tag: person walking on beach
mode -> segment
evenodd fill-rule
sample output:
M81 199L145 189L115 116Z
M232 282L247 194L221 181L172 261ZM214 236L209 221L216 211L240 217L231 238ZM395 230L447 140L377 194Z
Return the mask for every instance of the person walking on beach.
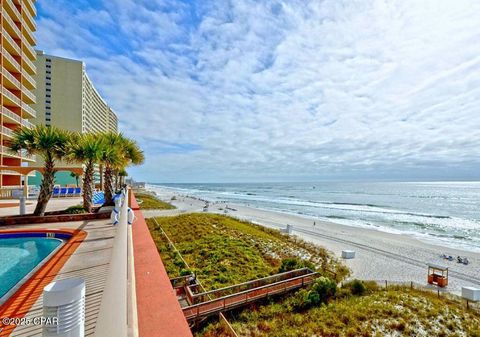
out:
M314 220L313 225L314 228L316 226L316 222Z

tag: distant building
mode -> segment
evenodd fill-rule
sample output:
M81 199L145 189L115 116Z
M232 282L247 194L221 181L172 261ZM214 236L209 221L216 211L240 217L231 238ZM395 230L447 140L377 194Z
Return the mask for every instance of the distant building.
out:
M34 109L38 112L34 123L55 126L67 130L81 133L111 131L118 132L118 118L112 109L99 94L87 74L85 65L82 61L48 55L41 51L37 51L36 65L37 69L36 79L37 85L35 92L37 99ZM56 176L56 183L61 185L76 184L75 178L71 176L69 172L58 172ZM31 184L39 185L41 177L37 172L36 179L30 179ZM61 163L62 166L77 166L79 165Z
M34 75L36 70L34 62L36 55L33 48L36 44L36 40L33 34L36 29L35 19L36 13L35 0L2 0L0 4L1 16L0 24L1 28L0 49L1 60L0 103L0 121L1 125L0 134L0 156L1 166L25 166L35 161L35 156L28 156L25 152L11 153L8 149L8 143L12 138L13 130L23 127L29 128L33 127L29 120L36 116L35 111L31 106L35 101L35 95L32 91L35 87ZM2 168L0 172L0 188L22 188L22 176L18 173Z
M52 125L61 128L82 133L100 131L118 131L118 120L116 115L100 95L87 75L85 64L81 61L48 55L38 50L36 63L37 71L36 79L37 85L35 93L38 98L34 108L37 112L37 117L33 123L38 124Z

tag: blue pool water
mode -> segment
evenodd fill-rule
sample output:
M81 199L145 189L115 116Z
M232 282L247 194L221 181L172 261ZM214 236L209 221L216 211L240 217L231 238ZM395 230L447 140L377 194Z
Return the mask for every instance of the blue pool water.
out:
M61 240L52 238L40 237L0 238L0 299L51 253L62 244Z

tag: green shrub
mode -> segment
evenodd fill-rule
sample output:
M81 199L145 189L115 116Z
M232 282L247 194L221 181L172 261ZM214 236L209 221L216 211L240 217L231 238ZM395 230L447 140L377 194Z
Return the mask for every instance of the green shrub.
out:
M281 264L278 271L279 273L286 272L298 269L305 268L309 268L313 270L315 269L312 263L308 262L310 261L301 260L297 258L284 258L286 259L282 259Z
M328 300L334 297L337 290L337 286L334 280L332 280L326 277L319 277L312 285L309 291L303 292L303 302L299 303L296 303L296 306L300 308L305 309L317 306L328 303Z
M355 295L360 296L365 294L366 290L366 288L364 284L361 280L355 279L350 283L350 288L352 295Z
M87 213L87 212L82 205L78 205L69 207L65 210L65 214L82 214Z

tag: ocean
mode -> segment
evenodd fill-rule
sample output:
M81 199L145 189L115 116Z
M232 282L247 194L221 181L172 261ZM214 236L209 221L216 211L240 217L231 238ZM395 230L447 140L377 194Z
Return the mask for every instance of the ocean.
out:
M455 248L480 252L480 182L312 182L308 183L245 183L213 184L149 184L149 188L154 190L159 186L210 201L222 201L293 214L320 220L324 220L357 227L372 228L388 232L409 234L425 241Z

